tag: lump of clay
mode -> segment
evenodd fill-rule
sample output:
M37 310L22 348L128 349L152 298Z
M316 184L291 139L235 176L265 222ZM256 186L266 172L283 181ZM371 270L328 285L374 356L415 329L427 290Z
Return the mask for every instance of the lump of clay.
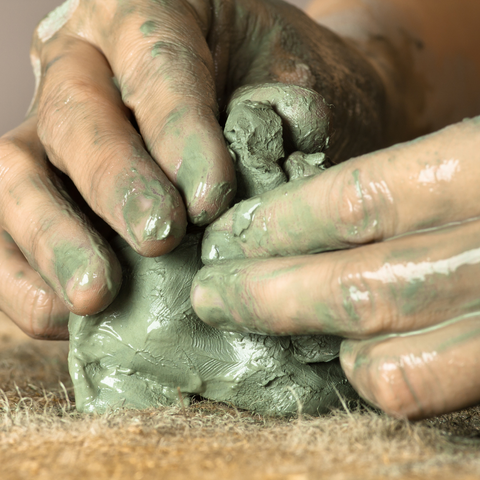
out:
M312 154L305 154L302 152L295 152L288 157L284 164L283 168L288 178L288 181L291 181L320 173L326 169L326 164L327 160L326 156L323 152Z
M328 148L331 118L330 110L326 106L324 100L319 94L309 89L293 85L271 84L242 87L236 92L227 109L228 116L224 130L225 137L229 143L229 147L236 166L238 186L236 200L244 200L263 193L291 180L320 173L325 169L326 157L322 150ZM286 153L283 145L291 154L285 162Z
M226 139L230 143L229 147L235 160L237 175L237 199L245 199L273 189L287 181L286 175L278 163L284 157L283 138L283 131L281 118L276 114L271 106L246 100L232 108L226 122L224 133Z
M305 413L318 414L339 405L339 394L347 399L358 398L343 374L338 359L340 339L332 336L276 337L219 331L203 323L195 314L190 303L190 288L194 276L201 267L201 236L189 234L172 253L156 258L143 258L118 237L113 246L122 264L124 275L121 291L109 308L100 314L86 317L70 316L70 343L69 366L74 385L77 408L81 411L101 411L118 407L144 408L175 403L179 398L179 389L185 402L195 395L218 401L229 402L238 407L266 414L286 414L296 412L300 401ZM312 120L325 127L313 133L300 121L296 123L292 102L282 106L279 94L283 88L291 95L291 86L263 86L260 92L250 89L230 105L230 116L225 127L225 135L236 158L242 198L263 192L285 182L287 178L280 164L284 156L285 125L293 135L289 143L299 145L304 144L308 154L292 154L285 163L285 169L291 179L321 171L325 156L310 149L325 147L328 137L328 124L311 109ZM273 104L261 99L273 89L277 99ZM302 98L308 96L302 88Z
M338 361L339 339L335 337L279 337L223 332L206 325L195 315L190 302L190 285L195 274L202 265L200 259L200 235L190 235L172 253L156 258L145 258L136 253L121 239L116 240L114 247L123 267L124 281L119 295L112 305L102 313L86 317L71 316L69 366L75 389L76 405L80 411L99 412L118 407L144 408L178 402L180 390L186 403L194 394L217 401L228 402L240 408L271 414L286 414L298 411L297 398L302 403L304 412L312 414L322 413L339 404L338 392L345 398L356 396L345 378Z

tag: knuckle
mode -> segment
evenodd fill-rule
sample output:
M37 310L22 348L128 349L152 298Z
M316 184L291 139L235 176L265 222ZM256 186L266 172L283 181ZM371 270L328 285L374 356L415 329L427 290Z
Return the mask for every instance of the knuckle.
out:
M26 156L31 154L31 149L29 145L23 140L12 135L6 135L0 138L0 164L3 168L0 172L0 177L5 173L3 169L8 168L10 163L15 163L19 156Z
M337 263L334 267L335 271L333 282L338 284L340 291L336 298L341 299L341 306L339 300L337 306L338 317L343 320L344 333L359 339L390 332L400 324L400 315L397 303L392 296L392 290L385 291L383 282L379 285L373 278L368 278L367 274L375 271L378 260L376 255L368 246L350 252L347 259Z
M359 245L369 243L383 238L385 230L384 220L390 216L383 210L391 203L384 197L390 195L383 182L377 182L365 168L361 169L354 166L346 166L335 178L331 185L331 191L337 198L340 191L340 201L331 204L331 208L336 210L330 212L333 218L337 218L340 231L346 242L352 245Z
M15 193L18 187L23 188L26 177L36 171L39 167L33 164L30 160L33 155L32 146L26 141L13 135L6 135L0 139L0 183L5 187L0 190L0 210L5 212L8 208Z
M344 332L359 338L367 337L375 333L379 329L376 308L376 297L369 282L364 278L364 274L366 267L369 263L368 256L360 252L356 252L356 259L349 256L349 260L336 263L334 279L338 284L341 294L336 296L341 301L341 305L337 304L338 317L343 320L343 326Z
M66 332L66 318L59 322L59 316L62 317L58 307L59 299L53 292L49 292L44 289L35 286L31 286L26 294L24 301L24 310L23 314L26 320L26 332L29 336L38 339L65 338Z
M47 74L44 87L40 98L38 116L38 134L44 145L51 148L52 138L56 138L56 144L62 144L62 140L66 139L79 125L78 120L84 120L85 113L87 105L94 104L101 107L95 111L102 112L101 106L106 102L99 86L87 78L63 76L59 77L52 74Z
M211 76L214 69L212 59L207 47L203 50L190 39L189 35L179 35L175 32L164 31L161 38L147 48L136 40L131 40L139 45L134 48L140 55L122 55L122 71L126 72L120 80L123 102L134 112L142 118L152 110L151 98L161 98L163 108L167 110L176 107L179 95L185 99L191 98L192 103L196 103L198 99L191 93L198 91L200 84L202 88L202 97L207 98L215 98L215 89ZM174 82L174 78L181 78L181 82ZM145 89L143 85L150 85L149 89ZM182 40L183 37L190 40ZM131 43L127 48L131 49Z

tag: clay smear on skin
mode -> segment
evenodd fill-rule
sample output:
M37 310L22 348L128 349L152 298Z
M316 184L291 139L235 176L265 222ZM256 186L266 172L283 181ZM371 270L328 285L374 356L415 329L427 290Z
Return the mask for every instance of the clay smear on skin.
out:
M44 43L51 39L71 18L79 6L81 0L67 0L67 1L48 14L48 16L37 26L37 33L40 40Z

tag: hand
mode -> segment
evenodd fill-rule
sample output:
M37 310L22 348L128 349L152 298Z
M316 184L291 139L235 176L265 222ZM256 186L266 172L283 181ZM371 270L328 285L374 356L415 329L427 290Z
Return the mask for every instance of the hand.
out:
M30 335L67 338L66 319L69 310L81 315L92 314L106 307L118 292L121 276L119 264L107 242L96 233L62 186L55 169L67 175L94 212L132 245L143 256L156 256L168 252L179 243L185 231L187 218L196 225L208 224L227 208L235 193L235 172L217 119L231 93L243 85L276 82L290 83L319 90L329 105L335 105L329 154L335 162L380 146L385 140L385 91L378 73L358 51L293 7L282 2L253 0L153 2L149 0L97 0L93 1L69 0L40 23L33 38L32 61L39 85L26 123L2 138L0 144L0 226L9 236L0 247L4 260L13 252L14 261L0 261L0 307ZM321 115L329 109L322 101L316 105Z
M319 175L287 184L260 196L236 205L208 228L203 245L203 261L209 265L199 272L192 286L192 303L199 317L211 325L224 329L282 335L331 334L346 337L342 345L340 360L349 380L364 398L391 414L413 418L426 417L464 407L480 401L480 303L479 299L480 257L480 188L480 116L420 139L363 156L332 168Z

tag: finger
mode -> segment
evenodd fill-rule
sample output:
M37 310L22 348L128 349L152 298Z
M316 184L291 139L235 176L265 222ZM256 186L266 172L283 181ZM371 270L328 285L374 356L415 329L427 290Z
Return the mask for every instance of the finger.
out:
M275 335L330 334L351 338L365 338L384 333L412 331L429 326L444 320L475 311L479 308L478 291L478 278L480 274L480 250L478 246L480 219L455 226L348 250L307 256L223 262L206 267L197 274L192 287L192 304L200 318L211 325L227 330L249 331Z
M363 156L332 168L317 176L291 183L235 206L208 228L203 244L202 257L205 264L217 260L249 257L297 255L346 248L383 240L409 232L440 226L480 215L480 192L476 181L480 172L479 152L480 140L480 120L477 118L454 125L436 133L415 141Z
M30 266L7 232L0 229L0 309L27 334L34 338L68 340L68 324L69 312L67 308L55 293Z
M74 207L69 197L47 165L44 151L35 132L37 120L35 115L19 127L5 136L0 141L0 179L2 186L0 193L0 224L12 237L30 264L73 312L84 315L92 314L105 308L113 299L120 288L121 280L121 268L111 248L90 226Z
M49 68L45 76L43 90L39 107L39 135L51 161L71 178L92 209L129 242L131 246L141 254L151 256L163 254L173 249L185 234L186 222L184 207L180 196L146 151L142 140L129 121L119 93L112 80L112 73L104 57L92 46L82 41L72 41L67 49ZM51 45L51 54L55 53L55 45Z
M480 381L478 375L480 363L480 314L476 313L454 321L446 325L410 334L363 341L343 341L341 349L341 364L349 380L362 397L391 415L416 419L434 416L446 413L473 405L480 401Z
M94 39L106 56L118 81L124 102L133 112L149 151L170 180L181 192L185 201L190 220L197 225L207 224L227 208L235 193L235 173L217 117L218 112L214 79L214 64L205 37L205 28L200 18L210 18L209 3L204 1L199 15L188 2L182 0L171 3L163 3L161 8L156 4L146 0L135 2L136 9L126 12L120 3L116 13L116 21L101 27L108 30L108 35L102 35Z

